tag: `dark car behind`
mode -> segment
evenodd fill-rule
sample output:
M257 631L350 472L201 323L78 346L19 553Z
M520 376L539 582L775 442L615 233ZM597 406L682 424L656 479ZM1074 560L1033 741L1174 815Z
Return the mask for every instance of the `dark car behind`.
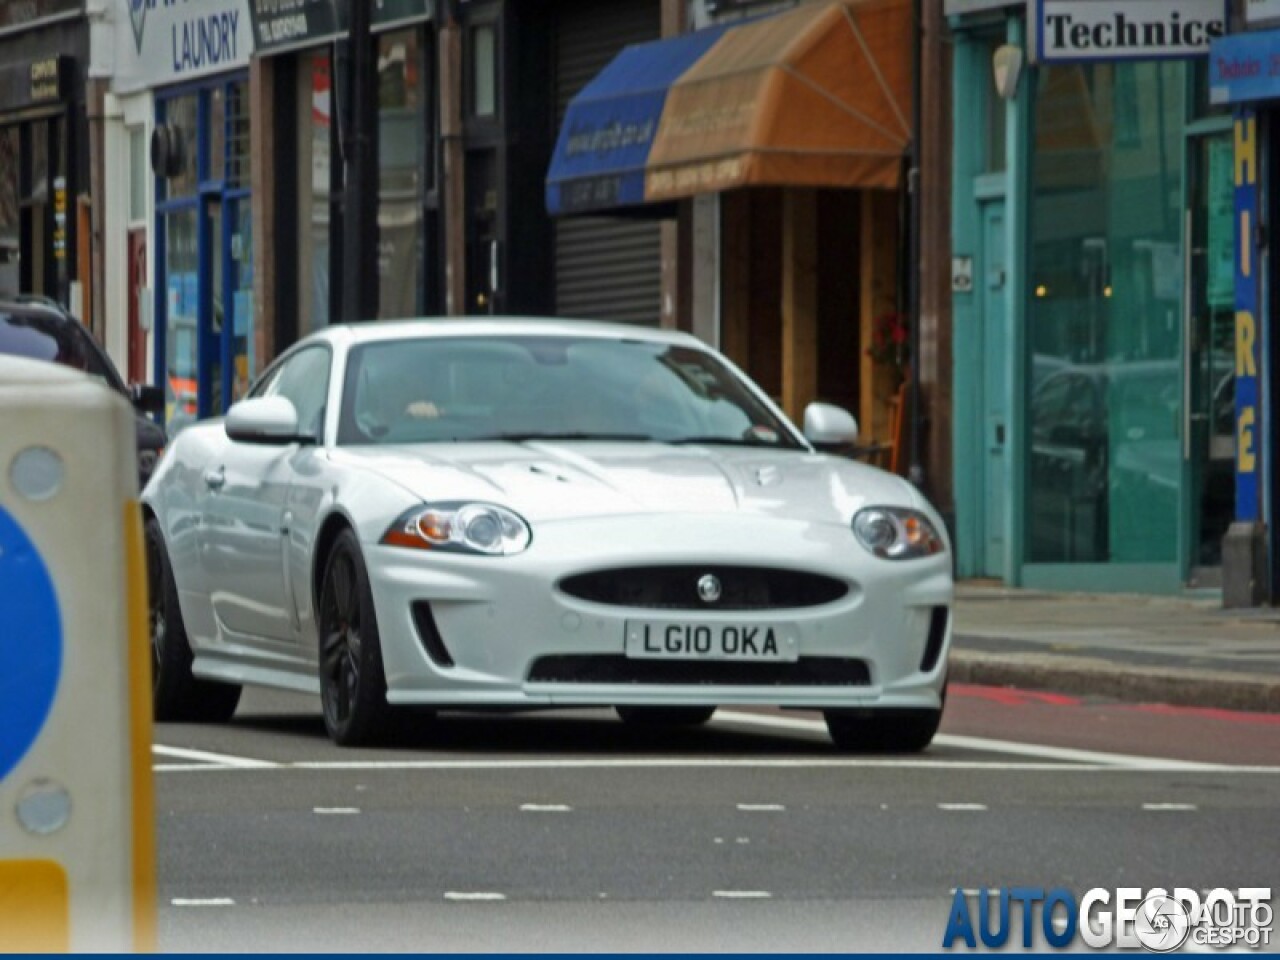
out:
M158 413L163 407L163 392L153 386L127 386L105 352L81 323L54 303L41 300L0 300L0 353L54 362L81 370L102 380L107 386L127 399L135 409L137 453L140 489L146 484L166 443L165 430L148 417L147 413Z

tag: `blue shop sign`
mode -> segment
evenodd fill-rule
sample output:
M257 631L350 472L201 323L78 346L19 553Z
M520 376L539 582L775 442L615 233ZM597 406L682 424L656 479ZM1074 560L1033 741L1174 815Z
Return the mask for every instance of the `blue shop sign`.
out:
M1261 441L1264 435L1261 420L1261 399L1259 379L1259 292L1260 252L1256 243L1256 227L1259 222L1259 140L1257 115L1251 107L1238 108L1233 124L1235 204L1237 225L1235 247L1236 334L1235 341L1236 471L1236 521L1255 522L1260 518L1259 483Z
M1280 29L1261 32L1236 34L1214 40L1210 47L1210 100L1214 105L1233 104L1275 98L1280 98Z

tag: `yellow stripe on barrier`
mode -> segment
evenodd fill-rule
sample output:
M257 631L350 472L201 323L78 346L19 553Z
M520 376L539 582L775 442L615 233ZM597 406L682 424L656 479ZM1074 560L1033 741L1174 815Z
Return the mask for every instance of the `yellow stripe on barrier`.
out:
M156 950L156 901L154 791L151 762L152 734L152 688L146 563L144 550L142 513L138 501L130 500L125 503L124 532L127 571L130 711L133 809L133 869L134 949L140 952Z
M46 860L0 861L0 949L13 953L50 952L67 952L70 948L70 934L68 881L61 864Z

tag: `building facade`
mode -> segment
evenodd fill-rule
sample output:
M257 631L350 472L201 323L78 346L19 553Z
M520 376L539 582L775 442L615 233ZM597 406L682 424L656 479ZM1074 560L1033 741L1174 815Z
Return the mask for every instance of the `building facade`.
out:
M958 573L1039 588L1167 592L1222 584L1224 542L1235 513L1235 395L1231 116L1208 101L1208 44L1228 27L1225 3L1178 2L1176 31L1167 8L1138 3L1017 3L957 0L948 4L955 44L953 196L954 444Z

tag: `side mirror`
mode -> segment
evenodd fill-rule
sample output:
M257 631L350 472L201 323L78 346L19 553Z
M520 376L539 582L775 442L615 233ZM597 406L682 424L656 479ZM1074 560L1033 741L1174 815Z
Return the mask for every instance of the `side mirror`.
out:
M131 402L135 409L143 413L152 414L159 414L164 411L165 403L165 393L161 387L143 384L132 384L129 389Z
M806 407L804 415L804 436L816 446L831 446L854 445L858 438L858 427L855 418L844 409L830 404L820 403L811 403Z
M231 439L239 442L282 445L297 442L314 442L314 438L299 436L297 410L287 398L279 396L246 399L234 404L227 413L224 423L225 431Z

